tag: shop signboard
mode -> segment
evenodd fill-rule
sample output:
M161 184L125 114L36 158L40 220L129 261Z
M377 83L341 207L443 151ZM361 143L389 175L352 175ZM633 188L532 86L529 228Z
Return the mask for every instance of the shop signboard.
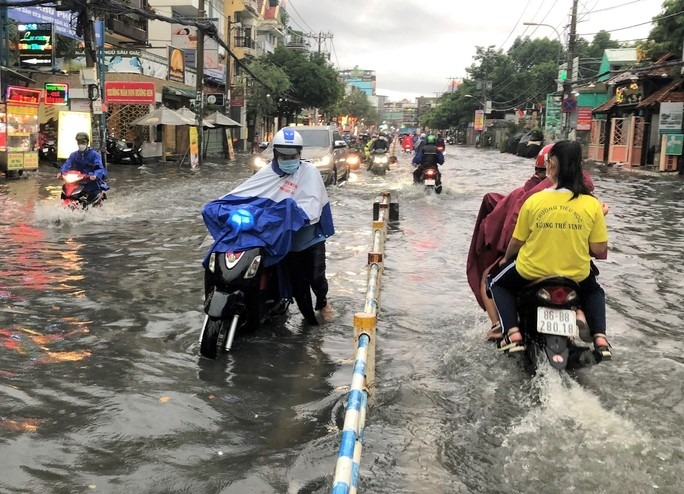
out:
M183 50L172 46L168 46L168 80L183 83L185 82L185 66L186 62Z
M684 112L684 102L660 102L659 127L659 134L682 134L682 127Z
M113 103L118 104L155 104L155 87L154 82L148 82L138 81L134 82L114 81L105 81L105 102L109 104Z
M68 104L69 100L68 96L69 92L69 85L64 83L45 83L44 87L45 91L45 105L56 105L65 106Z
M11 152L7 154L7 170L19 170L23 169L24 165L24 152L14 153Z
M83 39L75 33L73 20L71 11L56 11L54 7L44 6L40 6L20 7L14 6L8 10L8 17L15 20L18 24L27 23L44 23L48 22L53 24L55 33L74 39Z
M6 99L7 103L12 103L37 106L40 105L42 94L42 90L38 90L27 88L12 86L8 86L7 89Z
M53 23L18 23L17 28L19 36L18 45L20 65L25 68L52 67L54 63L53 53L54 38Z

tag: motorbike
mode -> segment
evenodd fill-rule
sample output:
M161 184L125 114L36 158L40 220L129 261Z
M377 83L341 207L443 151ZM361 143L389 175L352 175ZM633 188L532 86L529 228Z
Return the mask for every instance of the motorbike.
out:
M53 163L57 161L57 153L56 142L54 138L49 138L43 134L41 132L38 137L38 150L39 160Z
M346 161L349 166L350 170L359 170L362 159L362 153L357 149L351 148L348 153Z
M100 186L97 192L84 192L85 184L90 182L90 176L74 169L60 175L64 183L62 187L61 198L63 206L73 209L86 209L90 207L94 207L101 206L103 201L107 198L105 191Z
M108 160L114 163L140 165L143 165L142 150L142 144L137 143L130 145L124 140L117 140L113 134L107 135L106 148L108 156Z
M446 143L450 145L454 145L456 142L455 138L452 136L448 136L446 140Z
M440 194L442 190L441 179L441 173L438 168L438 165L434 165L432 166L428 166L423 169L419 177L418 182L423 185L426 193L429 194L435 193ZM437 182L441 183L437 186Z
M582 306L579 294L579 285L571 279L557 276L551 276L536 281L527 286L518 296L517 304L521 331L526 348L523 357L523 365L531 374L535 374L539 356L546 356L553 369L564 370L601 362L601 354L592 350L587 346L574 345L579 336L575 312Z
M387 149L379 149L371 152L369 159L368 168L371 172L377 175L384 175L389 168L389 158L387 154Z
M204 279L205 295L204 308L205 316L200 336L200 355L214 360L220 352L231 350L237 332L246 333L255 331L269 319L287 313L293 298L307 322L313 325L318 325L313 306L310 285L301 275L301 267L295 258L291 261L291 253L275 264L266 267L267 251L262 247L255 247L233 252L211 252L207 260ZM229 221L235 224L246 221L232 214Z

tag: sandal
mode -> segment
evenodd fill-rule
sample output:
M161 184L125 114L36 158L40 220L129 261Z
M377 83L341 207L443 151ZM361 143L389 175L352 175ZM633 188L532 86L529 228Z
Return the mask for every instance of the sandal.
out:
M520 352L525 350L525 348L520 331L516 328L512 328L508 330L508 331L498 343L497 348L498 351L513 353ZM518 341L513 341L510 337L516 334L520 334L522 338Z
M583 312L580 308L576 312L576 323L578 331L579 338L584 342L589 343L593 341L587 321Z
M608 341L605 334L601 333L597 333L593 335L594 343L594 350L596 354L600 355L600 358L604 360L612 360L612 354L611 349L612 347ZM604 345L600 345L595 341L598 339L603 339L606 344Z
M503 338L504 336L499 322L492 324L486 335L487 342L497 342Z

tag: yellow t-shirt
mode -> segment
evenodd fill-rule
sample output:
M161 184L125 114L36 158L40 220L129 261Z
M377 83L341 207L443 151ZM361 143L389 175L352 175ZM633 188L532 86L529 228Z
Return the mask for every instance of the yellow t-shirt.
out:
M553 275L565 276L579 282L588 277L590 270L590 261L589 242L606 242L608 238L605 220L599 200L590 195L581 195L571 200L572 192L566 189L547 189L531 195L522 205L513 234L514 238L524 242L517 256L516 269L521 276L530 280Z

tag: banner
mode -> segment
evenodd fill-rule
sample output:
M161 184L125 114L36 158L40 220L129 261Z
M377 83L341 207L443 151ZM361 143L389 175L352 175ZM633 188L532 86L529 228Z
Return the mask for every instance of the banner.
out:
M587 131L591 129L592 113L592 107L579 107L578 110L576 130L579 131Z
M474 130L479 131L483 131L484 129L484 111L482 110L475 110Z
M546 99L546 111L544 128L545 132L552 133L556 136L561 135L561 105L562 97L551 93L548 93Z
M229 160L235 160L235 155L233 145L232 137L232 133L230 128L226 128L225 130L227 143L228 147Z
M189 149L190 159L190 165L192 169L199 167L199 160L198 131L197 127L193 126L189 126L189 143L190 151Z
M105 81L105 102L109 103L130 104L155 104L155 87L154 82L135 82Z

